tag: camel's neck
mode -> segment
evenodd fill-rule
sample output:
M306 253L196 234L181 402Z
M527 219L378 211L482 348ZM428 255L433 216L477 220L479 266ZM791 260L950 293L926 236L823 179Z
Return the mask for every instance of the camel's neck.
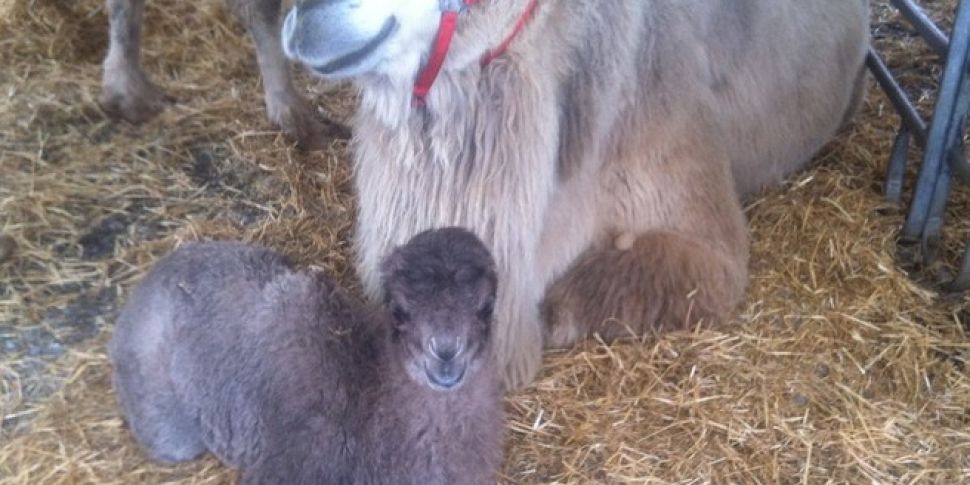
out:
M502 407L497 369L492 365L478 369L458 390L440 393L412 380L392 352L384 352L390 358L383 360L377 378L381 384L371 389L371 393L360 396L359 406L368 410L364 423L347 431L360 439L351 440L361 447L356 450L358 483L398 479L403 483L458 483L465 470L481 468L483 462L493 466L500 460ZM489 456L475 457L476 462L470 462L469 453L482 453ZM387 473L404 474L397 477L382 476Z
M483 55L501 46L511 33L517 33L497 59L507 61L506 57L513 57L533 43L547 22L543 11L550 9L540 0L535 10L529 10L531 0L494 0L474 6L460 17L458 29L452 41L443 66L424 102L416 104L413 96L415 83L422 71L405 68L391 74L357 79L361 103L358 113L358 132L371 140L375 129L383 128L389 132L413 134L419 128L428 128L436 120L445 119L451 127L456 127L456 112L473 113L482 97L489 97L487 91L482 91L481 79L488 76L491 66L482 67L481 62ZM531 12L525 25L517 31L517 25L526 12Z
M484 55L501 47L503 43L511 37L514 37L508 47L519 40L520 36L525 37L536 30L539 24L534 15L539 9L539 4L550 2L550 0L540 0L533 6L533 0L492 0L475 5L461 19L445 68L450 70L463 69L479 63ZM518 24L524 17L528 22L519 29Z

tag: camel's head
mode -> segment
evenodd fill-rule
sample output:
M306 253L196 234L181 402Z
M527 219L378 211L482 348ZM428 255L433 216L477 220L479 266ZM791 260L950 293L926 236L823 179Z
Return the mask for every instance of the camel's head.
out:
M390 311L394 329L392 333L395 346L408 374L414 381L440 391L458 388L490 359L490 343L493 307L496 298L497 280L494 261L483 243L472 233L457 227L422 232L406 244L395 249L384 261L382 271L386 305Z
M439 26L442 10L460 5L462 0L296 0L285 19L282 34L284 50L288 57L307 66L319 75L330 78L348 78L372 74L383 75L411 75L419 69L422 59L427 55Z

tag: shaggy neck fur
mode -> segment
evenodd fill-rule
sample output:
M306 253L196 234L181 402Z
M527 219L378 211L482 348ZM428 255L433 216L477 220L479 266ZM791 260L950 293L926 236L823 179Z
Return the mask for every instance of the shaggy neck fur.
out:
M495 344L501 350L513 345L527 347L538 356L542 330L530 322L538 322L538 307L520 302L537 302L545 288L532 282L533 258L555 178L556 165L543 162L556 159L558 109L556 105L559 47L545 48L563 44L560 34L547 28L550 11L541 1L529 22L503 54L483 69L478 63L483 53L502 42L528 5L528 0L496 0L472 7L462 18L446 62L422 109L412 106L412 85L422 63L417 62L398 77L382 76L358 80L361 104L357 114L355 146L358 192L360 199L357 240L358 266L368 296L375 300L379 295L378 267L383 249L405 242L411 235L427 228L454 225L473 228L492 250L504 280L499 290ZM512 370L511 382L522 380L533 362L523 363L523 368ZM394 186L394 190L376 190L372 188Z
M440 74L429 94L427 106L420 108L413 107L413 99L409 96L415 80L427 60L426 56L414 59L394 70L394 75L369 76L359 80L361 95L361 110L366 112L365 116L373 116L379 120L390 130L398 129L407 124L410 118L428 115L439 117L450 115L447 105L460 105L468 99L463 95L476 90L477 81L481 74L480 61L485 52L499 45L510 33L528 5L528 0L495 0L472 6L463 13ZM514 51L514 45L530 35L538 15L533 15L526 27L517 35L509 49ZM453 83L467 83L467 88L456 87L442 88L446 78Z

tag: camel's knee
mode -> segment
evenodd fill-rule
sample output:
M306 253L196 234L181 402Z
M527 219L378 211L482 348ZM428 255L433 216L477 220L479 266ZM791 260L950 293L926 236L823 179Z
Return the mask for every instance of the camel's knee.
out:
M607 340L646 333L650 331L690 327L697 324L713 325L726 319L743 297L746 281L746 256L742 254L732 255L718 248L717 244L673 233L657 231L636 236L619 235L610 247L591 250L549 289L543 307L547 323L546 346L551 347L565 346L588 334L597 333Z

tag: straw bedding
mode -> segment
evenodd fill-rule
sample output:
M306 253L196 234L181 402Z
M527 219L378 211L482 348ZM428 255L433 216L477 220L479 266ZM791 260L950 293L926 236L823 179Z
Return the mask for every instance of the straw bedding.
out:
M201 238L238 238L278 247L301 264L324 268L354 287L348 240L354 211L347 140L336 140L323 152L300 153L266 123L252 46L220 1L149 0L144 57L148 71L180 102L141 128L108 121L94 104L106 40L106 20L101 0L0 0L0 221L0 440L0 483L229 483L235 476L210 458L172 468L153 464L136 448L117 413L104 346L124 295L155 259L181 242ZM872 89L854 126L820 154L814 167L748 206L753 238L752 276L748 298L732 324L609 346L590 341L569 352L549 354L535 386L508 397L508 448L503 480L512 483L680 483L970 482L970 299L937 291L970 235L970 195L959 188L950 207L940 264L920 267L898 262L895 239L905 211L882 202L880 184L897 119L881 92ZM925 112L930 109L938 69L935 58L908 30L885 0L873 1L875 42ZM301 84L327 117L347 121L355 104L349 87L322 85L302 77ZM948 23L955 1L925 2L936 19Z

